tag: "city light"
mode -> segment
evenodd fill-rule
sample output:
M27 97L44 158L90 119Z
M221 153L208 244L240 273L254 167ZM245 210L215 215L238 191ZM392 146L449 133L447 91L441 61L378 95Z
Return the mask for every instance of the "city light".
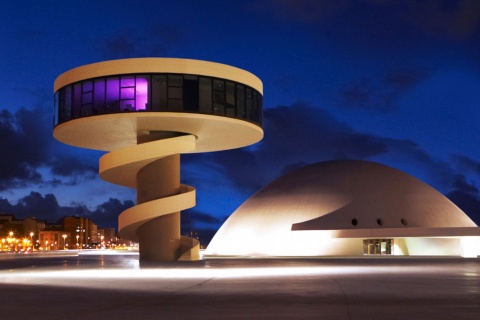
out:
M1 239L1 243L0 250L2 252L26 252L30 250L30 248L32 241L30 240L26 237L22 238L18 238L14 237L15 232L11 231L9 231L7 237Z

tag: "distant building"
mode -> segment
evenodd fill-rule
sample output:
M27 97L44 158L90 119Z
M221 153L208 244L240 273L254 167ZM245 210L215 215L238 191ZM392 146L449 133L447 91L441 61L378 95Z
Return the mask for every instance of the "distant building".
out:
M103 246L107 248L109 248L117 244L118 239L114 228L99 228L98 231L99 238L101 244L103 241Z
M87 218L79 217L65 217L63 220L63 228L65 233L67 234L69 246L73 249L75 248L82 249L93 248L99 243L97 225L91 220Z
M39 231L39 235L38 240L39 249L44 250L53 250L72 249L66 241L66 233L62 230L43 230Z
M20 246L25 246L24 242L28 241L28 247L33 246L34 249L51 250L72 249L83 249L100 247L102 237L107 241L108 245L116 243L115 228L98 229L97 225L91 219L80 217L66 217L58 223L48 223L43 220L38 220L34 217L29 217L22 220L17 220L13 214L0 214L0 241L3 240L0 250L5 244L8 239L15 239L22 243Z

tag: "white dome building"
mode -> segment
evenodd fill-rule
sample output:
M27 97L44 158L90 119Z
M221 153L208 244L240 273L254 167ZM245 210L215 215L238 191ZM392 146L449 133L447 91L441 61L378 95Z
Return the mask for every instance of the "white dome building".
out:
M205 256L354 256L372 254L410 255L448 255L477 256L480 252L480 228L462 211L442 194L421 181L401 171L376 163L361 161L344 160L312 164L289 173L274 181L259 191L239 207L228 219L214 237L205 252Z

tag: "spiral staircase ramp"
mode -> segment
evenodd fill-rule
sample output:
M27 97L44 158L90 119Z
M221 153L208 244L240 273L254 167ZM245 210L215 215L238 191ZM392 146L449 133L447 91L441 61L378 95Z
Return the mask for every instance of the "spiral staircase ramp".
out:
M195 150L195 136L191 135L180 136L153 141L140 144L113 151L101 157L99 163L99 174L102 179L111 183L134 188L136 184L137 173L146 166L158 160L173 155L187 152L191 152ZM118 225L119 235L123 238L138 242L137 231L141 226L159 217L191 208L195 206L195 188L190 186L181 184L178 193L139 204L121 213L118 219ZM179 260L198 260L199 256L200 242L196 239L180 236Z

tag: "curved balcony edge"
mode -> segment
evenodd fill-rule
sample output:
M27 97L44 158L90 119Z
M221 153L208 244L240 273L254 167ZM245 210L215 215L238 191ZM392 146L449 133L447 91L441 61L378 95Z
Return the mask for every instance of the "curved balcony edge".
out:
M137 240L136 230L145 223L158 217L194 207L196 203L196 188L186 185L181 185L180 193L175 195L154 200L137 205L122 212L118 218L119 228L119 235L123 238L135 241Z

